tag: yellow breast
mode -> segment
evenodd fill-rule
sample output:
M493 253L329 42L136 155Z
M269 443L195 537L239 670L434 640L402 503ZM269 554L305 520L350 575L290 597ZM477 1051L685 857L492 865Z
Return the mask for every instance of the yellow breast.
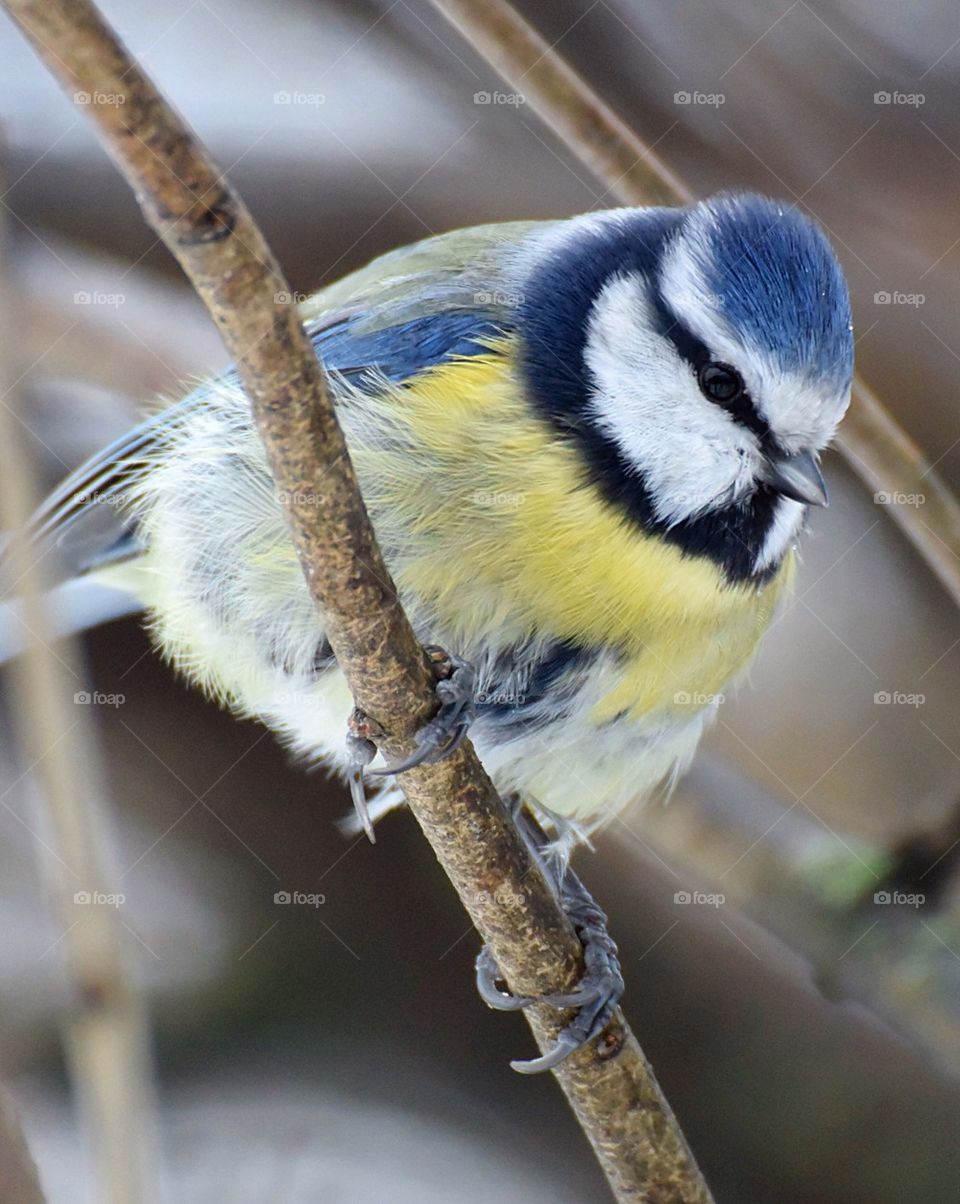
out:
M587 482L578 453L528 411L509 351L502 344L490 353L439 365L379 401L391 407L391 437L365 438L362 423L353 424L351 448L374 521L386 546L396 548L394 569L402 594L413 610L426 605L440 629L466 649L494 638L501 645L538 636L619 651L624 665L594 713L598 723L624 711L638 717L659 709L689 708L694 697L716 694L748 664L791 574L791 557L775 578L761 587L731 586L711 560L687 555L628 521Z

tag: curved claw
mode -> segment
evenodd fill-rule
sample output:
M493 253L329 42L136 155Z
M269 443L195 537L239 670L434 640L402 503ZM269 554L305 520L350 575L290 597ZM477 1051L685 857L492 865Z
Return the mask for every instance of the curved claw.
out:
M501 975L495 960L485 945L477 959L476 970L478 991L489 1006L504 1010L518 1010L536 1001L560 1010L576 1010L574 1018L560 1033L554 1046L537 1059L513 1061L510 1065L521 1074L536 1074L553 1069L572 1053L600 1036L614 1015L624 990L624 985L616 945L607 931L606 917L574 872L566 867L556 885L562 907L576 930L583 948L583 973L579 982L569 991L534 998L515 997L505 992L497 985ZM521 830L536 857L540 851L537 841L530 839L521 822Z
M421 739L416 750L408 757L400 762L366 771L368 776L387 776L403 772L424 763L434 763L443 759L452 754L460 746L467 735L469 725L465 723L458 726L446 744L437 746L429 737Z
M615 1011L619 997L618 993L598 996L593 1002L593 1006L583 1006L576 1017L559 1035L554 1047L538 1059L511 1062L511 1067L520 1073L534 1074L553 1069L572 1053L586 1045L601 1033Z
M355 811L363 829L371 843L375 843L375 836L372 822L368 809L364 787L364 770L376 754L376 747L364 732L369 730L371 721L355 707L348 721L347 737L346 741L350 766L349 785L351 797Z
M442 749L434 759L441 760L455 752L461 745L466 738L471 724L473 720L473 715L471 710L469 717L466 716L462 719L454 733L453 739Z
M500 970L487 946L483 946L475 964L477 989L483 1001L491 1008L504 1011L520 1010L530 1005L533 1001L532 997L514 995L503 991L497 986L500 976Z
M619 1000L624 989L616 948L604 929L590 927L579 930L584 944L585 973L579 983L569 992L543 996L539 1001L558 1009L576 1008L581 1009L603 1000L612 999Z
M591 1004L604 995L600 988L592 986L582 989L578 987L566 994L554 994L541 997L536 1001L558 1010L577 1009Z
M412 754L398 763L367 771L369 776L387 776L403 772L425 763L435 763L449 756L460 747L475 716L474 700L475 672L469 664L454 657L448 657L453 667L451 675L437 683L436 692L441 705L437 715L417 733L418 746Z
M373 824L369 813L363 781L363 769L359 766L351 772L349 783L351 797L356 814L371 844L376 844L376 839Z
M528 1060L515 1060L510 1063L511 1068L519 1073L529 1075L538 1074L555 1068L582 1044L573 1037L568 1035L568 1030L564 1030L553 1047L539 1058Z
M477 990L483 1001L492 1008L505 1011L520 1010L535 1002L562 1009L575 1008L579 1011L573 1020L560 1034L554 1047L537 1059L511 1062L512 1069L524 1074L537 1074L554 1068L573 1052L582 1047L599 1035L615 1011L623 986L618 970L607 964L602 972L586 975L581 985L570 992L536 998L513 995L497 986L502 974L489 948L484 945L475 962ZM601 946L602 954L608 952Z

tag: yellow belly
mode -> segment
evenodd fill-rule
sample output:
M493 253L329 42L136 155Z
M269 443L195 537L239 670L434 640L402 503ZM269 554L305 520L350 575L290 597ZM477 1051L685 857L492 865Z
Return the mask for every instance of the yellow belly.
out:
M493 352L429 370L415 381L370 397L338 384L339 407L365 498L404 603L421 637L443 642L478 663L530 641L564 641L605 656L587 671L575 704L549 729L500 740L497 731L476 731L482 753L502 791L518 791L559 813L590 821L643 794L692 753L713 700L749 663L790 575L790 563L762 587L731 586L709 560L687 556L627 521L586 482L577 452L527 411L509 357ZM343 731L351 703L338 672L316 673L317 617L279 508L270 492L253 487L264 478L263 452L253 428L236 420L247 408L242 393L214 393L202 421L176 426L140 485L142 528L150 550L138 568L138 590L151 607L154 635L169 657L206 690L243 714L260 716L298 752L343 768ZM222 522L198 524L196 514L222 513ZM242 498L245 504L223 508L223 496Z
M394 437L388 447L364 438L361 422L355 425L354 458L377 528L398 551L393 567L403 595L414 609L427 608L443 632L467 650L491 636L502 646L536 636L573 642L588 649L611 648L622 656L622 673L593 710L598 724L624 711L635 717L678 706L688 715L696 699L718 694L749 663L790 574L790 562L764 586L731 586L711 560L687 555L661 539L644 535L587 483L578 453L527 410L509 355L489 354L438 366L378 403L390 405Z

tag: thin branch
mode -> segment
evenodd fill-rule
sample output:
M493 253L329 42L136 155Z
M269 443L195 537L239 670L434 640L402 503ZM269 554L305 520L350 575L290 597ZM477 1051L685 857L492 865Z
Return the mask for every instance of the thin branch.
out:
M883 494L889 501L884 506L954 600L960 604L960 504L919 447L899 425L860 376L855 379L853 402L838 432L837 445L855 472L874 494ZM912 499L922 499L922 505L909 504ZM904 499L904 504L895 504L898 497Z
M19 536L39 498L31 456L17 412L13 339L17 321L8 271L3 271L0 292L0 527L12 533L4 553L30 624L23 654L12 663L17 705L11 707L11 720L26 761L41 788L52 840L38 844L43 875L50 889L74 999L64 1022L66 1043L84 1124L93 1148L93 1164L101 1200L108 1204L143 1204L155 1198L153 1095L145 1013L125 948L125 934L116 904L118 897L104 854L110 838L101 803L104 795L89 705L76 705L75 692L82 680L72 667L77 660L68 641L54 650L54 628L42 595L48 584L43 564Z
M431 0L436 8L530 105L567 146L623 204L688 204L693 195L687 185L648 147L544 39L504 0ZM838 449L872 492L925 498L923 506L889 504L884 507L960 607L960 506L948 485L859 375L854 382L853 400L837 441Z
M295 310L283 301L291 293L252 218L190 131L173 113L87 0L6 0L6 6L69 95L84 93L108 150L136 192L147 219L173 252L207 305L242 376L306 578L334 652L360 707L385 729L382 747L390 758L410 753L414 732L435 710L434 674L412 631L376 545L321 368ZM468 744L449 759L405 773L402 783L412 810L513 989L527 995L569 989L579 976L580 944ZM620 1012L600 1039L568 1059L556 1073L620 1201L709 1201L710 1197L670 1109ZM541 1048L549 1047L567 1017L538 1006L527 1015Z

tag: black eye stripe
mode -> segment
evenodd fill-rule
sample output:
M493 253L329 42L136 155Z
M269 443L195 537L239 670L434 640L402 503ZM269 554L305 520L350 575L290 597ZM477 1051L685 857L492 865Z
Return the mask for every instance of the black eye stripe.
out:
M651 289L654 316L657 332L671 342L681 357L688 362L696 373L711 360L711 355L706 345L675 316L667 307L657 287Z
M757 411L751 398L745 391L741 396L731 403L722 405L737 423L746 428L756 435L764 451L775 449L775 441L768 424Z
M727 411L736 422L754 433L765 450L771 449L774 442L769 426L758 412L738 373L734 373L741 387L729 399L721 399L710 395L704 387L703 381L707 370L714 366L727 368L727 365L714 365L714 361L709 361L698 371L698 382L702 390L712 403Z
M651 290L651 298L657 331L671 343L680 355L690 366L699 383L701 372L713 361L707 346L670 311L662 297L658 287L654 286ZM754 433L765 450L775 443L768 424L758 411L745 387L736 397L727 402L719 402L710 398L712 404L721 405L737 423Z

